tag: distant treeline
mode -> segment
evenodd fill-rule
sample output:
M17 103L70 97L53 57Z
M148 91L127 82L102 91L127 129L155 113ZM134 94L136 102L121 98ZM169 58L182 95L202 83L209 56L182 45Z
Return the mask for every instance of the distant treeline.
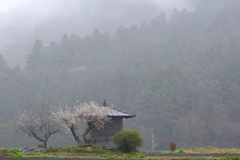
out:
M44 46L41 40L36 40L27 58L27 66L23 69L17 66L12 69L8 68L4 59L0 56L0 136L1 142L0 147L30 145L36 142L23 135L16 135L11 128L12 119L23 111L32 107L42 100L47 98L58 99L61 105L73 106L77 100L85 102L93 100L101 104L104 99L118 109L135 114L136 118L126 120L124 124L126 128L138 129L145 140L143 149L152 150L152 134L155 138L156 150L168 149L168 143L174 140L179 148L191 148L207 146L222 147L240 147L240 115L240 9L240 2L236 0L214 0L210 1L202 0L193 13L186 10L179 11L175 9L169 19L166 19L165 14L161 13L149 23L143 22L139 25L135 25L128 28L120 26L111 37L108 33L101 33L98 29L94 30L92 35L82 38L77 35L63 35L60 42L52 42ZM59 145L57 136L52 145ZM66 140L65 145L76 145Z

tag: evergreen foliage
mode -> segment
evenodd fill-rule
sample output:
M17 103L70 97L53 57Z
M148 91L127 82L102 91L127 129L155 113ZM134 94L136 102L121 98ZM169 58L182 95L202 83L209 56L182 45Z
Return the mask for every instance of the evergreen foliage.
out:
M27 137L20 137L9 127L12 123L12 117L16 117L21 111L31 109L41 97L50 95L58 98L58 102L63 106L74 106L77 100L84 102L93 100L100 104L105 99L116 108L136 114L137 117L126 121L125 127L139 130L145 140L143 149L151 149L151 129L155 136L156 150L168 149L169 141L173 139L177 141L179 148L193 148L207 146L212 146L222 148L239 148L240 144L237 140L240 135L239 129L240 117L240 51L240 12L239 8L240 4L238 0L216 0L211 1L200 1L194 12L174 10L169 18L163 13L151 20L129 27L120 26L113 35L95 29L92 35L81 37L75 34L70 36L64 34L59 42L51 42L44 46L41 40L37 40L29 54L26 67L22 69L17 66L12 69L6 66L6 61L0 57L0 130L1 143L0 147L18 147L36 143ZM48 145L70 145L75 143L68 138L52 137Z
M124 152L131 152L136 151L136 148L141 146L143 142L143 138L140 135L139 131L135 130L123 130L118 132L114 135L113 139L114 145L115 143L118 147L118 149L122 150Z
M6 67L7 65L6 59L5 61L3 57L0 53L0 66L2 66Z

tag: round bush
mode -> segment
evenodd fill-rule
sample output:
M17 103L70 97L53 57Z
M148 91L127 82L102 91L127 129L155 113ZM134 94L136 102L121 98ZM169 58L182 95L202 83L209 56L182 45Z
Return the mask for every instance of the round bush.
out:
M143 138L140 135L139 131L135 130L123 130L121 131L120 131L114 135L113 139L113 143L117 145L118 147L118 149L122 150L124 152L131 152L136 151L136 148L141 146L143 142Z

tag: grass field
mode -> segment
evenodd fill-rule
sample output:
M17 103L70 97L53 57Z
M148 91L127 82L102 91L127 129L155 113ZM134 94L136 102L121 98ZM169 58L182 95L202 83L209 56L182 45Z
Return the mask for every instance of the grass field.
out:
M197 148L192 150L185 150L181 149L174 152L166 151L159 151L159 154L163 154L165 156L146 156L147 151L141 151L133 153L128 153L128 154L120 152L115 149L101 148L94 148L89 150L85 148L81 147L67 147L62 149L56 148L49 148L47 149L48 153L32 152L24 153L20 152L21 148L1 148L0 151L0 158L53 158L51 159L58 158L70 158L93 159L148 159L155 160L153 159L160 160L160 159L167 160L172 159L176 160L180 160L184 159L189 160L208 159L225 160L231 159L236 160L240 160L240 157L231 157L227 156L221 157L214 157L214 154L240 154L240 149L220 149L212 147ZM184 157L183 156L179 157L181 153L188 154L188 156ZM204 158L204 154L213 154L213 156L206 156ZM197 154L200 156L196 157L191 157L191 155L196 155ZM14 151L16 152L10 152L8 151L12 149L16 150ZM169 152L172 156L167 156ZM203 156L200 155L203 154Z
M193 153L208 154L240 154L240 149L234 149L236 148L230 149L224 149L226 148L221 149L212 147L206 147L202 148L198 148L191 150L185 150L185 153Z

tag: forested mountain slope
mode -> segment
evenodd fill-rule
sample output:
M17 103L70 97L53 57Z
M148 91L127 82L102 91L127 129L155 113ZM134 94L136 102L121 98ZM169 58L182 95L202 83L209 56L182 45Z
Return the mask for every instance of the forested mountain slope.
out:
M5 137L1 143L2 147L7 146L20 146L32 143L30 140L23 142L19 140L19 136L29 138L24 135L16 136L8 127L11 123L11 118L18 114L22 110L30 108L42 98L48 96L57 97L62 105L74 105L76 100L85 101L94 100L98 103L102 103L104 99L115 107L137 115L137 118L125 120L125 127L139 130L145 140L143 148L148 150L152 149L151 137L154 133L156 145L155 149L168 149L169 141L176 141L179 148L192 148L205 146L224 147L240 147L238 139L240 135L240 105L240 55L239 51L240 33L240 2L236 0L217 0L207 1L202 0L193 13L186 10L179 11L175 9L168 20L163 12L149 23L143 22L138 25L134 25L128 28L121 26L117 29L112 37L107 33L102 33L97 29L93 30L93 34L82 38L77 35L63 35L60 42L53 42L44 46L41 40L37 40L27 58L27 66L22 70L17 67L11 69L7 68L3 60L1 60L0 85L1 102L0 106L1 114L0 136ZM53 144L61 144L60 140L56 137ZM66 143L66 145L74 145L74 143Z
M174 8L182 9L186 8L190 10L194 9L199 0L172 0L167 3L163 0L158 1L154 0L123 0L119 1L101 0L54 0L49 1L47 0L20 0L11 3L9 2L0 6L0 20L1 24L0 29L0 52L8 62L9 66L14 67L16 63L22 67L25 67L25 58L29 52L32 44L35 39L40 39L45 43L49 43L51 40L58 41L64 33L70 35L75 33L81 36L85 36L91 34L94 29L97 28L101 31L106 31L111 34L121 25L128 27L132 25L141 23L144 19L148 22L154 17L164 10L168 17ZM1 12L1 9L8 4L16 3L20 4L15 8L10 9L6 12Z

